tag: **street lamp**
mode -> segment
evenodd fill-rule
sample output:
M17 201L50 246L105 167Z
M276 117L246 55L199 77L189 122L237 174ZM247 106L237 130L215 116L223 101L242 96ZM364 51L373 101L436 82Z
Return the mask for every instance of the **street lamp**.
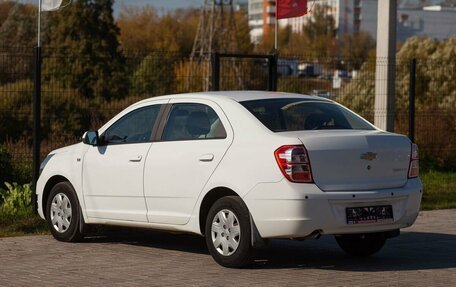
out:
M41 120L41 65L42 61L41 44L41 12L56 11L70 5L72 0L69 0L66 4L62 6L62 0L39 0L38 8L37 33L37 44L34 55L35 57L34 90L33 103L33 161L32 178L33 182L32 205L35 212L37 209L36 184L39 176L40 156L40 148L41 136L40 132Z

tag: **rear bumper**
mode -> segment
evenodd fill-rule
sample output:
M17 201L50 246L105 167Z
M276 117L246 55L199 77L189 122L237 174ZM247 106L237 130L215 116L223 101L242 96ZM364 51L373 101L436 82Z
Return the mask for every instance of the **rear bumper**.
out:
M262 183L254 187L244 198L261 237L266 238L295 238L307 236L315 231L319 231L322 234L341 234L388 231L407 227L413 224L418 215L422 196L422 181L418 178L409 180L403 188L349 192L323 192L315 184L302 184L292 183L286 180L275 183ZM390 223L379 223L350 225L346 223L345 207L352 207L375 206L377 205L392 205L394 220Z

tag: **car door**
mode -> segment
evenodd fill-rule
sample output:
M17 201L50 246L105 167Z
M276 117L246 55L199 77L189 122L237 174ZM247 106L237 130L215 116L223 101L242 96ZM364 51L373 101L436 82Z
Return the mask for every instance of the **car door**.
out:
M171 106L169 112L160 141L153 144L147 156L145 167L144 193L148 210L147 217L150 223L183 224L187 223L200 193L213 172L229 147L233 139L233 133L230 125L221 108L212 101L200 100L180 100L176 99L169 102Z
M83 168L83 182L84 198L88 217L108 219L147 222L146 210L147 210L144 198L143 179L144 165L147 154L152 144L154 130L158 125L159 116L164 107L161 104L166 102L158 102L139 107L125 114L116 121L100 135L100 139L103 143L99 146L90 146L84 157Z

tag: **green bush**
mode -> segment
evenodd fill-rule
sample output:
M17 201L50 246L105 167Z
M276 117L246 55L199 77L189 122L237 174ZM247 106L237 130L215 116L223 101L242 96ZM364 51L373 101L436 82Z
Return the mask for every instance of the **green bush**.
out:
M23 162L12 163L13 173L12 179L8 181L10 182L13 181L18 183L19 184L26 184L32 182L32 163L27 161L25 161Z
M7 150L3 145L0 145L0 183L7 182L5 181L10 181L12 178L13 171L11 163L11 156ZM1 183L0 188L4 187ZM1 203L1 198L0 201Z
M33 216L33 210L31 202L32 189L30 184L20 185L16 183L11 184L9 183L5 183L7 189L5 190L0 189L0 195L3 202L0 207L0 214L2 219L14 217L17 218L29 216Z

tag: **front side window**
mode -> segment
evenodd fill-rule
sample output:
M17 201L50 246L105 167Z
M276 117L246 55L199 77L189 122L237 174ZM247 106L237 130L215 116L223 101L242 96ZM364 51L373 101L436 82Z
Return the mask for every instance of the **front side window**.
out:
M104 134L104 141L108 144L117 144L140 143L149 142L151 139L151 134L159 113L161 105L153 105L151 106L144 107L133 111L124 116L116 122L109 128L108 128Z
M221 139L226 138L226 132L218 116L212 108L203 104L184 103L180 104L173 104L163 133L162 140L167 141L205 139Z
M240 103L248 110L269 129L275 132L296 131L307 130L340 129L374 130L374 127L349 110L341 106L331 102L304 99L289 98L285 99L268 99L245 101Z

